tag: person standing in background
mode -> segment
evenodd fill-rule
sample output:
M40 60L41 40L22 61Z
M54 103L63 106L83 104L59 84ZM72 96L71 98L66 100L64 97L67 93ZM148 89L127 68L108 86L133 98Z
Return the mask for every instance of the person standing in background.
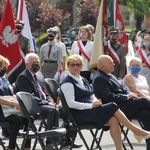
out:
M24 36L22 33L23 28L25 24L24 22L18 19L19 20L15 20L15 23L17 31L19 37L19 41L20 47L24 55L24 57L27 53L31 52L30 45L30 39L29 41L28 37Z
M78 40L73 42L71 49L71 55L76 54L78 54L82 56L84 61L84 63L82 67L81 74L81 76L85 77L89 82L90 84L91 82L91 77L90 79L91 73L91 71L89 71L89 65L91 54L92 49L93 47L92 34L88 27L87 26L84 26L80 27L79 31L79 35Z
M60 44L57 43L55 39L56 33L57 35L57 30L53 28L49 28L47 31L48 38L48 42L42 45L40 49L40 53L39 57L40 57L41 68L40 73L41 71L45 79L46 78L53 78L58 81L59 77L60 77L60 73L61 67L63 61L62 60L62 49L60 45Z
M62 60L63 60L60 72L60 77L59 82L60 82L64 79L65 75L66 61L66 45L60 40L62 40L60 28L57 26L56 26L53 28L57 30L56 38L55 36L56 40L57 44L58 42L58 45L59 43L62 49Z
M136 51L136 56L139 57L142 61L142 63L143 67L141 68L140 75L146 76L144 77L148 80L147 81L150 88L150 34L144 34L143 37L141 47L140 46L137 52Z
M94 35L95 29L93 25L89 24L87 24L86 27L88 27L92 34L92 41L94 41Z
M123 79L126 74L127 70L126 69L126 58L125 58L127 54L125 46L124 46L120 43L118 42L119 30L116 28L112 26L112 27L109 28L109 37L108 44L109 42L108 46L111 51L111 54L109 51L108 55L110 55L114 61L115 65L114 71L111 73L115 76L117 77L115 78L119 78Z

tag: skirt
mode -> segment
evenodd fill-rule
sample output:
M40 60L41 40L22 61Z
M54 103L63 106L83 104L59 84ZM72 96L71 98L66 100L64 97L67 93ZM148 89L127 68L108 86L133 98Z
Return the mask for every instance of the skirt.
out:
M107 104L104 104L101 106L97 108L88 109L84 110L81 110L71 109L71 111L77 124L80 125L89 124L93 124L94 127L98 129L100 129L104 127L104 126L113 115L114 117L114 113L118 110L118 106L115 103L111 102Z
M54 78L55 75L57 71L58 64L56 63L44 63L42 67L42 71L44 78Z

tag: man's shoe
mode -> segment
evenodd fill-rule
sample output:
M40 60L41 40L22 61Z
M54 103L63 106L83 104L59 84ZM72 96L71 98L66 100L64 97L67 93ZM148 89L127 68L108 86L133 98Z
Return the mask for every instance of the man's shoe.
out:
M51 144L46 144L46 146L45 150L55 150L54 146Z
M73 144L73 147L71 148L79 148L83 146L81 145Z

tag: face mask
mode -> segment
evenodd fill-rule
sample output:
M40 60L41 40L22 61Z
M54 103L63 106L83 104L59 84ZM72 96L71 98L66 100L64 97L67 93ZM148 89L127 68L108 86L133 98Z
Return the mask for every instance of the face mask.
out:
M17 28L17 33L21 33L22 29L23 28Z
M3 77L6 72L6 68L2 70L0 70L0 77Z
M54 35L49 35L48 38L48 40L53 41L54 39Z
M39 71L40 67L39 63L35 63L37 64L33 64L32 67L32 71L35 73Z
M150 46L150 42L143 42L143 44L145 47L149 47Z
M131 74L136 75L137 73L138 75L141 69L139 66L134 66L130 68Z

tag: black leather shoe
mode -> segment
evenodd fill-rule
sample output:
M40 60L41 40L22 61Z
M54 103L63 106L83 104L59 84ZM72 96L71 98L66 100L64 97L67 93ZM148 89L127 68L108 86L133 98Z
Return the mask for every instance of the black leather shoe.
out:
M73 144L73 147L71 148L79 148L83 146L81 145Z

